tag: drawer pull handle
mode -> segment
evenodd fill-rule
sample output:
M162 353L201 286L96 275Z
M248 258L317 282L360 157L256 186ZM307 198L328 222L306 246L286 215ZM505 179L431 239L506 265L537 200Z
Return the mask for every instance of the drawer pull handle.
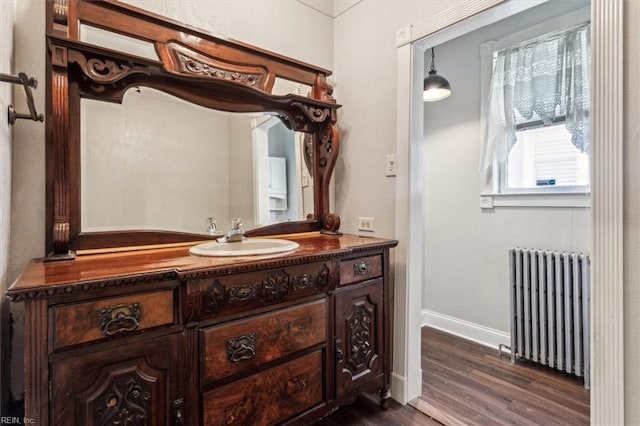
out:
M362 261L355 263L353 267L355 276L356 275L364 275L369 273L370 271L370 266L368 261L366 260L362 260Z
M130 304L123 304L105 307L99 310L98 315L100 325L102 332L105 336L111 336L126 332L135 331L139 326L139 322L141 314L141 308L139 303L135 302Z
M249 334L229 339L227 342L227 352L229 361L234 363L246 360L250 360L254 358L256 354L255 350L256 338L256 333L254 332Z

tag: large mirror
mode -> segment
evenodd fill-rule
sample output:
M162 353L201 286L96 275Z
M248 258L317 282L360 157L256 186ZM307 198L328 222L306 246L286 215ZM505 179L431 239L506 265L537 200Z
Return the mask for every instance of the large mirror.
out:
M49 3L47 79L47 250L50 260L69 259L80 253L183 244L216 237L229 229L232 218L241 217L248 236L255 236L314 231L337 234L341 218L329 210L329 186L339 150L336 103L326 79L331 71L238 42L221 38L117 1L68 0L63 3Z
M283 222L303 221L314 215L314 186L312 172L309 166L314 160L303 157L313 153L304 149L304 133L291 131L277 116L267 113L231 113L204 108L151 88L138 87L127 90L121 104L88 99L81 99L81 232L96 232L134 230L158 230L219 235L228 229L232 218L241 217L247 230Z

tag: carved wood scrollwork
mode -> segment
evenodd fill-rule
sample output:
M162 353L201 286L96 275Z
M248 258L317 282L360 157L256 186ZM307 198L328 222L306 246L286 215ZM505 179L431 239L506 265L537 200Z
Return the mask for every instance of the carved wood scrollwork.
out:
M231 287L229 290L229 303L236 303L253 300L256 300L258 295L258 283L250 283L239 286Z
M346 319L348 327L347 341L348 353L347 363L351 368L352 372L357 372L367 366L368 362L373 354L373 340L372 320L373 310L362 304L355 306L351 315Z
M321 123L325 121L331 114L331 109L326 107L319 107L312 105L306 105L299 102L293 102L292 105L300 109L308 119L316 123Z
M336 164L340 146L340 138L337 126L334 121L321 126L317 134L318 146L316 152L319 156L318 164L320 169L321 184L324 188L322 192L328 194L330 179ZM322 204L321 208L323 224L323 231L330 233L336 233L340 225L340 219L339 215L329 212L329 206L328 199L321 199Z
M229 62L209 57L179 44L175 43L157 43L156 45L166 70L171 73L189 76L206 77L231 81L260 89L266 91L270 91L274 77L271 77L265 68L261 66L251 66L234 64Z
M225 287L216 279L213 284L207 289L206 294L204 301L204 311L211 314L214 314L220 311L224 307L225 303Z
M181 66L179 70L183 73L201 75L227 80L235 81L250 86L255 86L261 81L262 76L258 74L254 74L244 73L227 70L212 66L194 59L182 54L178 53Z
M287 294L289 290L290 275L283 270L268 274L262 281L262 289L260 297L260 303L273 303L282 300Z
M151 394L152 390L150 385L138 379L135 374L131 373L116 378L110 386L98 395L94 403L93 424L103 426L120 425L143 426L151 423Z
M78 64L85 75L94 82L104 84L112 84L124 79L129 75L136 74L151 75L150 71L146 68L122 61L114 59L107 59L98 57L88 58L83 54L76 50L69 50L69 61Z
M324 264L319 267L317 271L309 273L304 273L294 276L291 282L291 292L295 292L301 290L309 288L315 288L319 292L324 290L328 284L329 272L329 268Z

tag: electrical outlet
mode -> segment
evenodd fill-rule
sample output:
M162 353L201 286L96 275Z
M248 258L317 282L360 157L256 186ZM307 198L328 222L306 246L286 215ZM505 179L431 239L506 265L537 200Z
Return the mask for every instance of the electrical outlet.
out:
M358 220L358 230L363 231L373 232L374 230L374 219L371 217L359 217Z
M394 176L396 176L396 154L387 154L386 157L386 164L385 175L389 177Z

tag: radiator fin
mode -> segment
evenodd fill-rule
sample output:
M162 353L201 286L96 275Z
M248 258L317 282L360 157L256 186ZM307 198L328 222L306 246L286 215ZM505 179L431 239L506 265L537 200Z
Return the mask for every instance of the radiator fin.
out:
M590 265L589 256L581 254L515 248L510 250L510 273L511 339L512 361L522 358L585 378L585 388L589 388L590 365L589 352L589 321Z

